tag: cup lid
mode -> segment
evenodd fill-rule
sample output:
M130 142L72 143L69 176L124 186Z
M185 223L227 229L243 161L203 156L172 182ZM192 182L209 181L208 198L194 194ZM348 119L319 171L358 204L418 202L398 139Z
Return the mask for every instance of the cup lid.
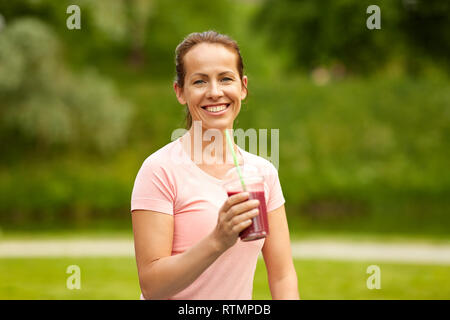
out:
M257 167L254 166L249 164L245 164L240 166L239 167L243 178L247 178L252 177L261 176L261 175ZM235 167L234 167L227 171L227 172L224 178L225 181L228 182L238 179L240 179L237 168Z

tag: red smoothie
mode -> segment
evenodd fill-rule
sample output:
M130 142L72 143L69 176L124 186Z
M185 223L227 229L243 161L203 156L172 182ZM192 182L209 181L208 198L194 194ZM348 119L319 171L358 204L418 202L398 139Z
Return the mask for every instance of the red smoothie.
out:
M269 234L269 228L267 216L267 211L265 199L264 191L249 191L249 199L257 199L260 203L258 208L259 212L258 216L252 218L252 224L241 232L239 235L242 241L250 241L259 239L264 238ZM227 192L229 197L240 192Z

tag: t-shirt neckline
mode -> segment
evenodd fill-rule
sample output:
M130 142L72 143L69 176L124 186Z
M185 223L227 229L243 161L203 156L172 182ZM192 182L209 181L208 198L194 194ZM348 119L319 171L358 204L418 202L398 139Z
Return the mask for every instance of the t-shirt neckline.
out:
M195 169L197 171L205 177L214 182L220 184L222 184L226 182L226 180L219 179L211 175L204 171L199 167L194 162L184 149L181 141L181 137L179 137L176 141L183 155L186 159L187 163L190 167L194 167L194 171ZM243 161L242 165L246 164L246 160L244 154L245 154L245 150L241 149L236 143L237 149L238 149L243 160Z

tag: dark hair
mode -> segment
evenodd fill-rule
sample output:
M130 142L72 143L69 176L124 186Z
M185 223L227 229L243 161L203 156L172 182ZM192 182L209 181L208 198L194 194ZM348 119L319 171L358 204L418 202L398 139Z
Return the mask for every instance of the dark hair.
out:
M184 57L189 50L196 45L205 42L215 44L221 44L227 48L234 50L238 57L237 66L241 82L243 78L243 71L244 67L243 62L237 42L226 35L213 31L207 31L200 33L191 33L177 46L175 52L176 74L176 81L179 87L183 88L185 83L184 83L186 72L184 64ZM186 126L188 130L192 124L192 118L188 108L186 108ZM246 86L244 85L245 89L248 90Z

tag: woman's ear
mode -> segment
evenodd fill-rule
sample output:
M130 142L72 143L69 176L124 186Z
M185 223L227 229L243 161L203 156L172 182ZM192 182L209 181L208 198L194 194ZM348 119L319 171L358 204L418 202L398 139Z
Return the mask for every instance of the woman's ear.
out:
M183 88L179 87L178 83L175 81L173 85L173 87L175 91L177 98L180 104L184 105L186 104L186 100L184 96Z
M246 98L248 91L247 89L248 85L248 80L247 76L243 76L242 81L241 96L241 100L244 100Z

